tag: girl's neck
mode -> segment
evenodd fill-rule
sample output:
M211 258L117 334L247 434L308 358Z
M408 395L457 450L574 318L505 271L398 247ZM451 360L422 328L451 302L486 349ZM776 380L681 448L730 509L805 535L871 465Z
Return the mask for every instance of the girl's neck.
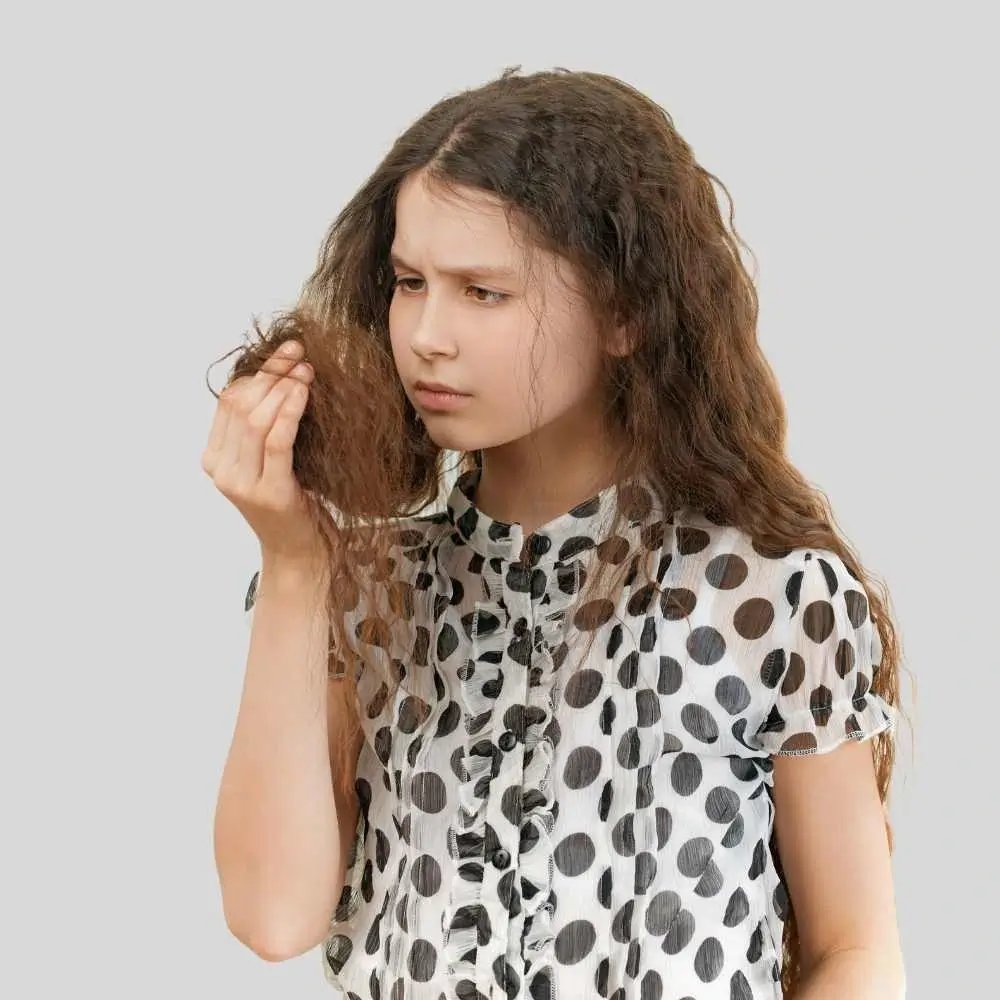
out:
M584 436L578 436L555 454L542 455L533 443L518 442L482 452L483 465L475 495L476 506L492 520L520 524L525 537L612 484L616 476L614 457L616 453L608 441L596 446Z

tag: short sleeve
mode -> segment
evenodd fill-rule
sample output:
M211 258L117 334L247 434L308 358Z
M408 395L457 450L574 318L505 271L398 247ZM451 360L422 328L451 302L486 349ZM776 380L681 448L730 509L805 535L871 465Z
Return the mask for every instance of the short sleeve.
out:
M253 612L259 585L260 571L256 570L250 580L248 588L245 595L244 604L245 621L248 627L253 625Z
M805 755L829 752L848 740L862 741L896 727L896 710L870 689L883 654L879 634L870 612L867 596L861 583L850 574L842 559L830 550L803 550L803 557L784 578L784 597L779 597L776 606L790 608L783 654L783 670L773 670L767 682L775 687L770 709L756 734L760 749L771 755Z

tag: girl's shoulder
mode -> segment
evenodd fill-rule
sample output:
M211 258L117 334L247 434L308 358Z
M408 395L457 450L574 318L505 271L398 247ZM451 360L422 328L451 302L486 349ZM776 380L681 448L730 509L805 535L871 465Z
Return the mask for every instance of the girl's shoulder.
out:
M718 523L701 511L690 507L682 507L672 513L670 520L674 535L666 535L665 542L675 568L690 576L701 576L708 585L725 590L743 588L745 584L758 589L772 584L784 587L787 582L808 569L820 567L832 586L847 584L860 585L837 553L826 548L804 545L775 548L762 544L746 529L736 525Z

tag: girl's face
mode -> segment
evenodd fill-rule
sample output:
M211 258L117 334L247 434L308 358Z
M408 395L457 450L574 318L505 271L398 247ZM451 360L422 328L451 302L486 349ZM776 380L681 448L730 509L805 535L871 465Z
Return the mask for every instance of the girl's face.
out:
M440 447L463 452L507 445L544 429L591 430L599 417L600 351L596 327L588 307L573 293L578 286L566 263L545 254L536 254L534 282L527 284L518 248L497 202L486 193L467 189L468 205L434 194L418 174L403 183L397 199L395 238L391 249L395 283L389 313L391 347L402 385L433 439ZM440 383L462 394L458 397L423 393L419 382ZM551 434L551 446L563 435Z

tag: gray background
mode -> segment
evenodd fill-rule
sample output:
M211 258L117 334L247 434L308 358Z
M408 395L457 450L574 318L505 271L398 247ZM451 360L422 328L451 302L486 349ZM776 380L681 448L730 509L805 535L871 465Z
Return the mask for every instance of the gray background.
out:
M505 66L590 68L621 76L667 107L701 163L724 179L736 201L736 225L760 259L761 344L777 370L789 412L791 457L831 497L840 524L870 567L889 583L919 701L902 678L917 741L904 726L891 813L899 839L894 861L910 998L994 996L997 874L994 738L998 711L996 421L997 38L989 4L651 4L504 3L248 4L199 2L10 5L0 27L3 127L0 242L6 371L3 390L2 767L0 994L12 997L329 997L317 951L283 964L265 964L227 934L211 855L213 806L236 712L248 637L241 603L258 554L250 529L199 469L214 406L202 376L212 360L239 344L254 314L264 318L293 301L328 224L402 128L445 93L492 78Z

